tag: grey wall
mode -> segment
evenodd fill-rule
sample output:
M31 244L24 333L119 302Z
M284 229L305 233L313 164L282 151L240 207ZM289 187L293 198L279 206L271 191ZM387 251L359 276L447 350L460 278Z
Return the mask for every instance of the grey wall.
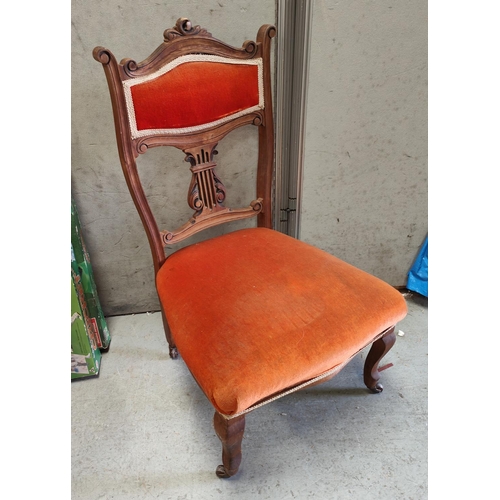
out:
M163 30L173 27L178 18L186 17L205 28L215 37L235 46L241 46L245 40L254 40L261 24L276 23L275 0L207 0L191 2L168 1L140 2L129 0L73 0L72 7L72 193L78 208L104 312L108 315L158 310L159 306L154 286L154 274L148 242L123 177L117 151L110 99L103 69L92 57L93 47L100 45L112 50L118 61L127 56L141 62L163 41ZM138 158L139 171L161 229L173 229L186 222L192 212L186 201L191 174L182 152L172 148L156 148ZM257 128L249 126L236 131L218 144L218 172L228 190L227 204L231 206L247 206L255 197L255 175L243 172L253 168L256 162ZM220 234L236 228L255 225L255 219L209 230L203 234Z
M396 285L405 285L407 272L427 231L426 134L427 129L426 86L427 38L426 1L329 1L315 0L306 134L304 192L300 237ZM118 158L110 100L102 66L92 59L92 50L97 44L109 48L119 60L126 57L141 61L161 43L164 29L174 26L178 17L186 17L210 31L216 37L239 47L247 39L254 39L261 24L276 23L275 0L207 0L194 2L164 1L153 2L72 0L72 194L77 204L102 303L107 315L158 310L151 257L147 239L123 178ZM181 224L192 214L185 200L190 179L189 166L182 152L174 149L156 148L138 158L139 170L160 226L168 230ZM255 176L243 173L256 162L257 128L246 126L224 139L218 146L219 173L228 189L229 203L244 206L255 197ZM211 235L253 225L255 221L244 221L225 228L213 228Z
M301 238L397 286L406 284L406 275L427 232L427 2L412 0L355 0L314 0L305 151L303 203L301 218Z

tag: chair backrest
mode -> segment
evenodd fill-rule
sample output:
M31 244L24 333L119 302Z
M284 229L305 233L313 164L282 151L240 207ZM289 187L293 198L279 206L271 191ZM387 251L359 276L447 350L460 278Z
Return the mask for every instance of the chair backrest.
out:
M123 171L131 194L148 236L156 273L165 261L165 246L182 240L206 228L229 221L257 216L257 226L272 227L272 205L271 201L274 153L274 143L270 65L270 40L277 33L273 25L263 25L258 32L256 41L246 41L241 48L232 47L214 38L205 30L183 18L178 20L175 27L164 32L164 41L150 56L140 63L127 58L118 62L110 50L99 46L94 49L93 56L104 67L112 102L118 148ZM159 230L141 184L135 159L150 148L159 146L172 146L182 150L191 166L192 177L188 190L188 204L194 211L193 215L184 225L174 230ZM248 123L259 127L259 149L257 171L257 198L244 208L231 208L224 205L226 190L215 170L216 144L232 130Z

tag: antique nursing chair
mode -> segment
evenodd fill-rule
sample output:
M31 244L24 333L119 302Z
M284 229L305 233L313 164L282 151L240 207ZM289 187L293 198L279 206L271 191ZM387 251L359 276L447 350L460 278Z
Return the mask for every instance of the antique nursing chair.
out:
M229 477L237 473L241 460L241 445L247 413L286 394L330 379L367 345L372 344L364 364L364 382L371 392L380 392L378 364L395 342L394 325L406 315L406 302L398 291L379 279L315 247L272 229L272 195L274 143L270 72L270 44L277 31L273 25L262 25L255 41L246 41L241 48L232 47L214 38L205 30L185 19L179 19L174 28L165 30L163 43L146 59L139 63L127 58L118 63L111 51L97 46L92 55L104 67L112 102L119 154L124 175L148 237L152 253L158 294L171 358L181 356L198 384L215 409L214 428L222 443L222 463L215 472L220 477ZM135 158L156 146L172 146L185 152L192 176L186 200L194 213L184 225L174 230L159 230L141 184ZM258 126L257 198L242 208L225 207L226 192L214 160L216 146L230 131L245 125ZM248 217L257 217L257 227L241 229L187 246L165 257L165 248L211 226Z

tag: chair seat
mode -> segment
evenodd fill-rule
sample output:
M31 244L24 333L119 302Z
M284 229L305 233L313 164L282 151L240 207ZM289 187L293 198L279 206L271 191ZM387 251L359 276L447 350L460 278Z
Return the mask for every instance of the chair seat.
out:
M383 281L317 248L273 230L260 227L237 231L181 249L168 258L157 275L157 289L177 348L192 374L218 412L229 416L241 413L261 400L321 375L344 363L372 341L376 336L406 316L406 302L398 291Z

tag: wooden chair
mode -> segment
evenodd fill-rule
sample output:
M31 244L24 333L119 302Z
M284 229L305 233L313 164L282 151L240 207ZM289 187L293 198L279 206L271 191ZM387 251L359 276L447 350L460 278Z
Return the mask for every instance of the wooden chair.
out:
M372 344L364 366L364 382L371 392L380 392L378 364L395 342L394 326L406 315L406 302L398 291L379 279L317 248L272 229L272 193L274 145L270 63L270 44L277 31L273 25L262 25L255 41L246 41L241 48L232 47L214 38L205 30L185 19L179 19L174 28L165 30L163 43L146 59L139 63L127 58L118 63L109 49L95 47L93 56L104 68L112 101L119 154L124 175L148 237L152 252L157 288L170 355L174 360L180 354L195 379L215 409L214 428L222 443L222 463L215 472L220 477L229 477L237 473L241 460L241 445L247 413L289 393L330 379L367 345ZM184 225L174 230L159 230L140 182L135 159L156 146L172 146L185 152L192 174L187 201L194 213ZM245 125L258 126L257 198L242 208L225 207L226 189L216 170L215 147L230 131ZM257 227L242 229L187 246L165 257L165 248L211 226L248 217L257 217Z

